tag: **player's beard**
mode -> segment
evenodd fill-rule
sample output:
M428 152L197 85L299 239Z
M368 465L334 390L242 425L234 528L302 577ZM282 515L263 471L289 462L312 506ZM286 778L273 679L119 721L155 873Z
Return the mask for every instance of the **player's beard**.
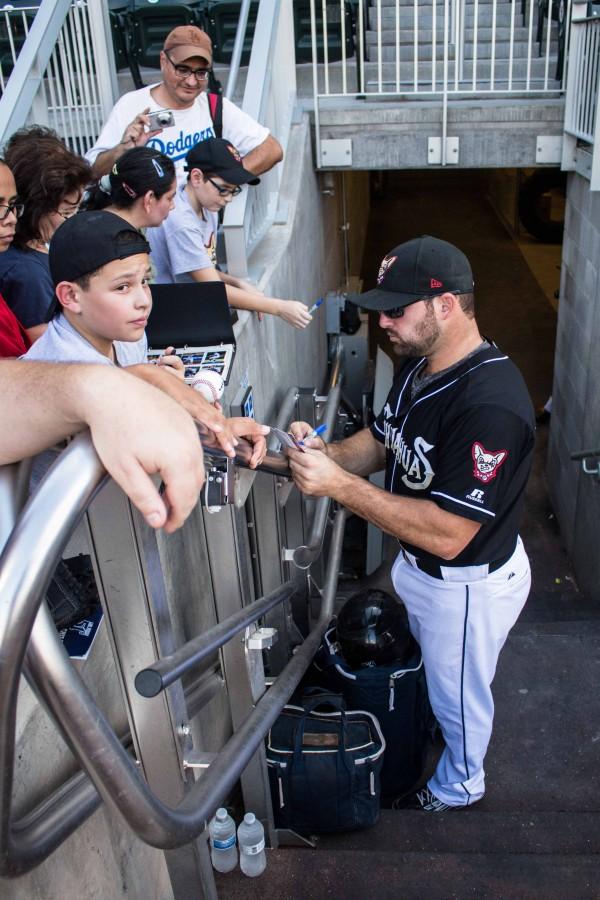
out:
M432 301L425 301L426 311L423 318L415 327L413 336L409 338L401 337L395 333L391 333L394 339L392 343L395 355L416 358L428 355L440 336L440 328L436 320L434 306Z

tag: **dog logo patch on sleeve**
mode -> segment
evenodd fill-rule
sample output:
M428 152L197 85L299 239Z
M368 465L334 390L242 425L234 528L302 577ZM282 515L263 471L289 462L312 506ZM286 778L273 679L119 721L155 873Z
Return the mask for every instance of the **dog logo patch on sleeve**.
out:
M487 483L495 478L501 465L503 464L508 456L508 450L487 451L479 442L474 442L472 446L472 456L474 464L473 475L481 481Z

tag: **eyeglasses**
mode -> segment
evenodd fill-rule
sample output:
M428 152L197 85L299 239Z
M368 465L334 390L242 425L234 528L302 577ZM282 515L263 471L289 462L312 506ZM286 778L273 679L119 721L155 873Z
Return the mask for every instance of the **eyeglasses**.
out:
M406 308L417 303L421 302L425 302L434 299L434 297L426 297L424 298L420 298L409 303L401 307L398 307L387 310L380 310L386 317L393 319L400 318L404 316ZM453 291L448 293L454 293Z
M176 64L172 61L167 51L163 51L168 60L173 67L178 78L182 80L186 79L193 75L197 81L205 81L209 79L210 69L204 68L199 68L193 69L187 66Z
M0 204L0 221L4 221L10 214L11 212L14 213L15 217L18 218L23 214L24 208L24 204L17 202L13 202L9 204Z
M66 221L73 216L78 212L80 208L80 204L78 204L66 210L56 210L56 213L60 216Z
M215 188L221 197L229 196L233 197L239 195L242 190L241 186L236 186L233 188L224 187L215 182L214 180L207 176L206 180L210 182Z

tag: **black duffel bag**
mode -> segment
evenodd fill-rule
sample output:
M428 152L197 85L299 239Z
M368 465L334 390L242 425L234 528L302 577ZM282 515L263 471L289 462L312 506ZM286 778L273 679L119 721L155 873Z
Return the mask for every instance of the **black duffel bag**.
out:
M374 825L378 819L380 806L380 779L385 743L377 719L368 712L344 709L343 697L328 692L316 691L303 696L302 705L287 704L268 733L266 753L276 827L307 834L354 830Z
M322 689L342 694L348 708L358 708L368 711L377 718L386 743L385 756L381 776L382 796L390 800L409 791L422 777L427 754L435 728L435 721L430 707L421 651L416 641L410 656L401 663L351 669L342 655L336 637L335 624L331 624L304 680L304 685L317 685Z

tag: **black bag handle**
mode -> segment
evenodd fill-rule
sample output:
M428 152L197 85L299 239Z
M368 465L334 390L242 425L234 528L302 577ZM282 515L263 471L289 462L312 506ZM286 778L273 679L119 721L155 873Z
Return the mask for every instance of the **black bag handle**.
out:
M313 686L305 689L302 694L301 703L304 709L305 714L313 711L320 706L330 706L339 711L345 712L345 701L342 695L334 692L328 691L318 686Z

